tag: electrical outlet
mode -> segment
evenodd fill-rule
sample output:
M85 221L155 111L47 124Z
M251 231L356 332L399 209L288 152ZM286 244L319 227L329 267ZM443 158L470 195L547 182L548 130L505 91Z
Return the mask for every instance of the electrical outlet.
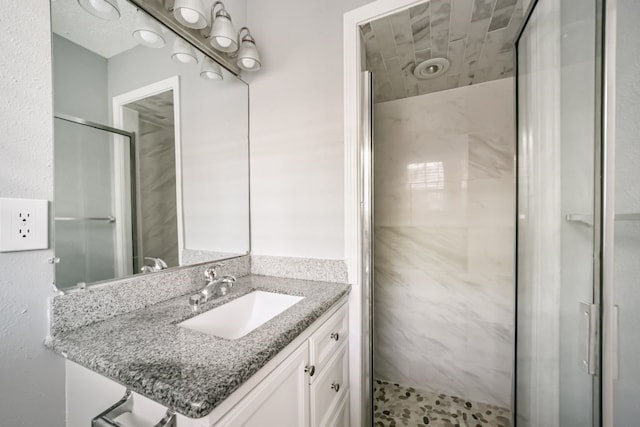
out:
M48 249L48 200L22 199L0 198L0 252L24 251L29 250Z

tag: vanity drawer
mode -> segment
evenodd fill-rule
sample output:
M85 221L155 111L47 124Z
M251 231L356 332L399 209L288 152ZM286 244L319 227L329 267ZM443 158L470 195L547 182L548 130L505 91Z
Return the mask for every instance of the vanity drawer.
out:
M346 341L337 353L328 362L323 372L319 374L316 380L311 386L310 394L311 402L311 427L329 426L334 421L336 411L340 410L340 405L348 395L348 387L349 383L348 370L348 347Z
M330 357L334 355L347 340L348 336L348 305L345 304L323 325L310 337L310 363L315 366L317 373L315 377L311 377L312 382L324 372L324 366Z

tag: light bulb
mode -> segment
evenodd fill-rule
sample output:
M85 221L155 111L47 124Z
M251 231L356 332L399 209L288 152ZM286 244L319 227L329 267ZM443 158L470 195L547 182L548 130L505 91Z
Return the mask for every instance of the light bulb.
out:
M191 63L195 62L194 58L188 54L180 53L173 54L179 62L184 63Z
M186 8L182 8L181 7L180 12L184 20L189 23L194 24L198 22L200 18L200 14L196 11L192 9ZM96 0L91 0L94 1Z
M159 42L160 41L160 37L156 34L150 31L141 30L140 32L139 30L139 34L143 41L149 44L155 44Z
M216 41L217 44L222 47L225 48L229 47L232 43L232 40L226 37L215 37Z
M248 69L250 69L254 68L256 64L256 60L251 58L242 58L241 61L242 65Z
M203 73L206 78L210 80L220 80L220 76L218 74L208 71L210 72L205 72Z
M89 0L89 2L94 9L100 12L107 13L105 12L109 12L112 10L112 6L110 4L103 0Z

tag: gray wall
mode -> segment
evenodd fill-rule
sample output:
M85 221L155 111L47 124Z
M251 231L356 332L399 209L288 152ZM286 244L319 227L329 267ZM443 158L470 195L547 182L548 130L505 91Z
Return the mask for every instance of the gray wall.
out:
M52 199L53 193L52 148L52 89L49 2L45 0L20 1L12 0L3 2L0 12L0 25L3 33L0 39L0 50L6 58L0 62L0 92L3 98L0 107L0 197L16 197ZM65 422L64 399L64 359L46 350L42 343L48 331L48 298L52 296L53 268L45 260L54 254L51 250L0 254L0 425L10 427L63 426Z
M115 214L112 204L112 148L113 138L110 133L61 120L54 120L55 134L54 167L55 199L54 208L56 217L103 217ZM58 35L53 34L54 111L103 124L109 124L109 116L107 94L107 60L100 56ZM55 221L55 251L60 260L56 267L56 284L60 287L73 286L80 282L91 282L113 278L115 274L114 224L103 222L69 221Z
M54 76L54 111L82 118L104 124L108 124L109 115L107 95L107 59L100 56L54 33L52 42L54 54L53 58Z

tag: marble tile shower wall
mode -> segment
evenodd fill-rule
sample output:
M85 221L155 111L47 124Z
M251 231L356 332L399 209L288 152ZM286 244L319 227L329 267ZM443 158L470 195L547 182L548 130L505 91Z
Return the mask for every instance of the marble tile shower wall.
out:
M176 182L174 130L173 124L159 126L158 124L140 119L138 146L139 152L138 164L140 169L139 178L140 192L141 234L142 252L144 257L160 257L170 266L179 266L178 251L178 233L176 199Z
M513 78L507 78L477 85L377 104L375 110L375 267L376 377L429 391L440 392L503 407L510 407L514 335L513 295L514 289L514 228L515 218Z

